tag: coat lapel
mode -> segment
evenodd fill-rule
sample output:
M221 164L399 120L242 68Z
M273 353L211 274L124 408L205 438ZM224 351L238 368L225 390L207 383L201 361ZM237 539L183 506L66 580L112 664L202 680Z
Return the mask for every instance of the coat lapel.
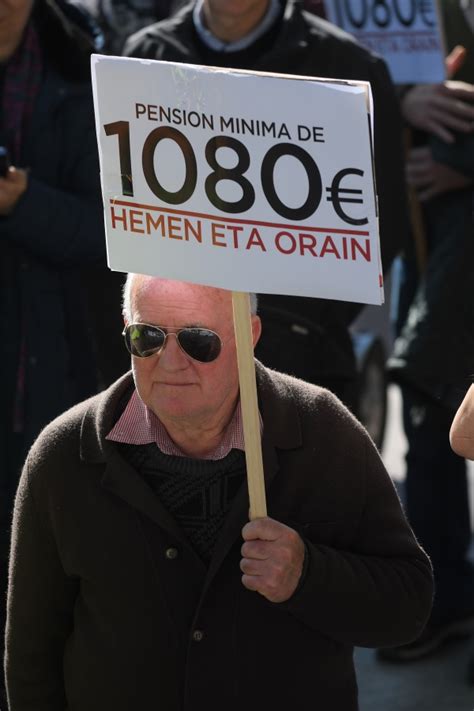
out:
M108 457L102 481L103 488L118 497L150 519L168 533L182 545L190 546L189 541L173 517L161 503L159 499L143 479L113 448Z
M117 407L124 397L127 401L133 389L133 382L130 372L114 384L100 396L94 405L84 416L81 433L81 460L105 464L101 482L103 489L119 498L148 518L173 537L178 542L189 549L202 569L203 564L190 544L186 536L173 517L161 503L159 499L149 487L143 478L123 458L117 450L114 443L105 439L113 426Z

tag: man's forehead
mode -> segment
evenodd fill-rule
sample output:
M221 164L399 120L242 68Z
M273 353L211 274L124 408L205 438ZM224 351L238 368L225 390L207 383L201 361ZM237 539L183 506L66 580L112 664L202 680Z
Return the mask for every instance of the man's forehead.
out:
M231 306L231 292L217 288L193 284L186 282L138 275L134 278L133 289L133 299L136 306L144 307L151 305L165 307L184 302L191 308L201 305L227 306Z

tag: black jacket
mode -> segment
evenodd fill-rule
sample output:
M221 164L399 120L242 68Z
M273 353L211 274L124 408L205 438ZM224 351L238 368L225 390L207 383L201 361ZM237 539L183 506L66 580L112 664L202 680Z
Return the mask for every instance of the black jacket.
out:
M207 569L176 522L138 473L122 458L116 443L104 439L113 426L119 404L133 383L128 375L107 391L78 406L48 426L31 450L18 493L14 523L7 635L7 680L11 711L260 711L267 708L276 711L356 711L357 692L352 655L354 646L398 645L418 636L429 613L432 591L430 565L410 530L389 477L367 433L329 392L257 366L259 406L264 424L262 446L269 515L299 531L307 543L309 563L303 584L287 602L276 604L242 587L240 567L241 530L248 517L248 488L244 482L228 514Z
M401 126L397 99L384 62L356 43L353 38L333 25L302 10L299 2L288 0L279 29L274 35L270 46L249 68L262 71L369 81L373 90L375 122L375 162L380 218L380 227L383 267L386 272L408 235L401 141ZM319 384L331 377L350 377L355 373L351 342L347 328L361 307L355 304L297 297L261 295L260 309L265 325L257 354L268 365ZM191 4L173 17L144 29L130 38L125 47L126 56L202 64L206 64L194 26Z

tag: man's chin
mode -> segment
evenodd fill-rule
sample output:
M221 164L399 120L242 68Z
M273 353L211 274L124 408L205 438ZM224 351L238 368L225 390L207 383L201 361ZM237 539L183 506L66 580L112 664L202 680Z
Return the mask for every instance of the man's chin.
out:
M193 417L197 409L186 395L191 389L186 387L173 387L174 393L162 391L161 396L153 400L153 410L160 420L186 420ZM166 388L169 392L172 388Z

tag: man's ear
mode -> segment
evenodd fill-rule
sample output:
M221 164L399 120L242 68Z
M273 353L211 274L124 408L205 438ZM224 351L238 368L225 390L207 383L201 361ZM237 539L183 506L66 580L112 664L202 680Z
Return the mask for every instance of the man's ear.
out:
M259 340L261 334L262 328L261 318L257 315L252 315L251 320L252 325L253 347L255 348Z

